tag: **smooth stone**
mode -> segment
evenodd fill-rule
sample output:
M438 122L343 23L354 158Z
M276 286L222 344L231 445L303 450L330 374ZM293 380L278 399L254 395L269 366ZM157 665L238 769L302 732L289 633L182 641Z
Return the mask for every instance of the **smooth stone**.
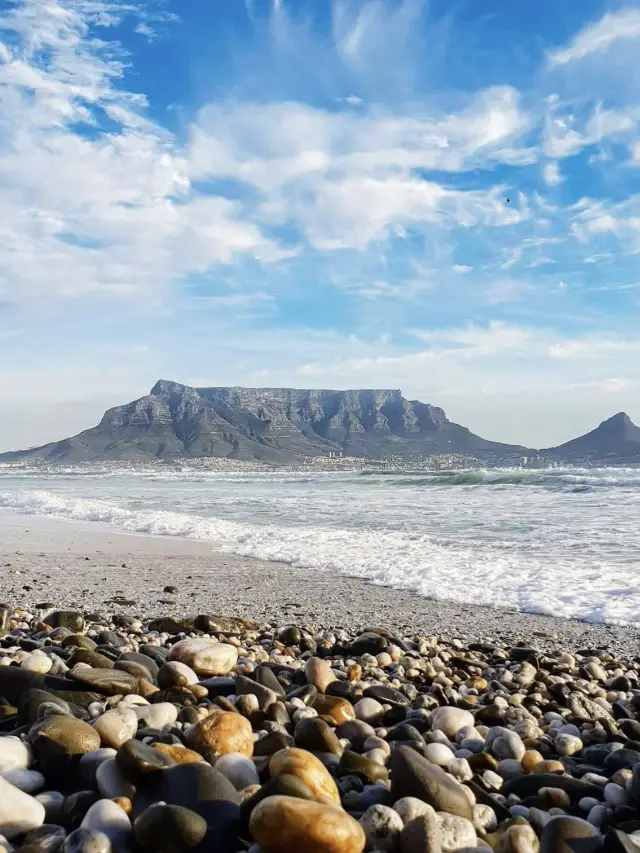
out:
M618 829L610 829L607 833L604 843L604 853L640 853L640 837L628 834Z
M158 679L157 678L160 668L155 660L149 656L139 652L129 651L125 651L118 659L117 663L134 663L145 668L149 675L144 676L148 678L150 675L152 680Z
M448 774L415 751L412 747L400 744L392 751L388 764L391 775L391 794L394 801L406 797L416 797L430 804L437 811L445 811L472 820L473 816L471 804L462 787Z
M75 757L97 750L100 746L100 734L87 723L69 716L51 715L34 724L29 731L29 737L41 768L47 777L59 777L66 772Z
M153 749L170 758L177 764L197 763L205 761L203 756L193 750L178 745L159 743L152 744Z
M441 853L442 847L442 841L439 821L435 812L431 806L425 805L427 810L407 821L400 835L399 844L400 853Z
M333 729L322 719L316 717L301 720L296 724L294 732L295 743L297 747L311 751L328 752L337 755L342 755L343 747Z
M130 799L134 796L136 790L134 785L126 779L121 772L115 759L111 758L99 765L96 772L96 781L99 792L104 799L113 799L119 797L126 797Z
M337 853L362 853L366 840L362 827L340 807L279 795L265 798L253 809L250 820L250 833L264 853Z
M640 763L640 752L636 750L627 748L622 748L608 754L604 761L604 766L610 775L621 769L630 768L635 764Z
M369 807L362 816L359 822L365 834L367 848L371 850L392 852L396 850L404 825L399 815L395 810L388 806L377 804Z
M602 839L597 829L585 820L576 817L566 816L553 816L545 826L542 832L540 844L540 853L594 853L601 845Z
M132 739L122 744L115 757L115 762L122 778L134 784L138 784L143 778L149 774L161 772L174 765L173 759L168 755L136 739Z
M27 833L23 842L23 846L32 847L42 853L58 853L67 835L66 830L60 826L48 824L43 825Z
M0 774L5 779L25 793L32 793L44 789L46 782L45 777L40 771L17 768Z
M134 839L139 849L151 853L187 853L202 842L207 833L207 822L202 816L187 808L175 805L159 804L148 808L135 820L133 828Z
M337 726L356 718L355 711L352 704L347 700L341 697L336 697L324 694L320 694L311 702L311 707L321 716L330 717Z
M305 677L308 683L312 685L321 693L325 693L327 688L336 678L328 662L317 657L313 657L306 661L304 668Z
M251 785L259 784L260 780L254 762L249 758L244 755L236 753L228 753L223 755L216 761L215 768L225 775L237 790L241 790Z
M301 779L289 774L283 774L269 779L249 797L243 801L240 807L241 818L244 826L248 825L250 814L258 803L270 796L282 795L315 801L314 793Z
M506 780L500 792L506 796L514 794L521 799L538 795L539 790L546 787L559 788L566 792L574 803L584 797L593 797L602 800L602 787L584 782L571 776L543 773L522 775Z
M135 736L138 726L138 719L135 712L129 708L116 708L107 711L95 720L93 726L100 736L102 746L117 749L124 743Z
M383 704L387 704L393 707L400 708L408 707L411 704L408 698L401 692L387 685L373 685L366 688L364 692L364 696L373 698Z
M81 756L78 767L79 773L84 783L85 781L89 786L94 787L96 774L98 767L105 761L116 757L117 753L115 749L108 747L104 747L95 751L87 753Z
M22 791L0 776L0 833L10 840L37 828L44 823L45 815L45 808L38 800Z
M522 740L516 732L505 728L500 728L498 736L491 738L491 730L488 741L494 756L500 760L507 760L511 759L520 762L526 752L526 748Z
M376 724L384 716L385 710L382 704L375 699L368 697L362 697L354 706L356 717L358 719L371 724Z
M47 615L43 620L45 623L53 628L65 628L75 633L79 633L83 631L85 622L84 617L80 612L67 610L55 610Z
M178 714L178 709L172 704L168 702L162 702L153 704L142 706L135 709L135 714L139 723L144 727L158 729L162 729L173 724L177 720Z
M364 632L350 644L350 655L357 657L367 654L376 655L386 650L388 642L385 638L378 634L373 632Z
M58 822L64 801L64 796L61 792L55 791L46 791L36 795L36 799L45 807L45 821L49 824L54 824Z
M64 798L60 814L59 822L69 830L75 829L79 827L90 807L94 805L100 798L96 791L92 790L81 790L73 793Z
M340 798L337 786L334 780L320 760L310 752L297 748L288 748L275 753L271 758L269 764L269 772L272 777L285 774L297 777L311 790L318 801L340 805Z
M78 828L70 833L66 838L61 849L61 853L113 853L113 848L109 837L101 831L82 828Z
M253 733L251 723L239 714L231 711L215 711L194 725L186 734L186 744L197 751L217 756L229 753L238 753L251 757L253 753Z
M0 737L0 775L4 775L6 772L17 769L28 769L33 761L33 753L29 744L14 736Z
M451 749L443 743L428 743L424 750L424 754L427 759L438 766L445 767L453 760L454 755Z
M443 706L436 709L432 714L430 722L432 730L437 731L442 731L448 738L453 739L459 730L466 726L474 726L475 721L473 716L470 712L460 708L449 706Z
M441 844L443 853L451 853L462 848L472 848L476 847L477 841L476 831L472 821L455 815L444 813L439 813L438 818L440 829Z
M199 677L192 668L179 661L168 661L161 666L158 672L157 679L158 686L161 688L167 688L177 686L187 686L198 683Z
M279 697L284 699L286 695L286 691L271 668L265 664L258 666L254 673L255 680L260 684L270 689Z
M81 828L104 833L109 839L116 852L127 849L132 833L131 823L126 813L115 803L109 799L100 799L89 808L82 821Z
M69 671L69 677L83 685L92 691L105 695L121 695L137 694L139 690L139 679L123 671L105 668L78 668Z
M253 695L257 698L260 711L266 711L269 707L278 701L278 694L268 687L239 674L235 679L235 691L238 696Z
M435 811L432 806L415 797L405 797L396 801L393 805L394 810L398 812L405 825L415 818L419 817L426 814L432 814L434 819L437 820Z
M224 676L233 670L238 658L238 652L235 646L206 639L196 638L190 638L178 642L171 647L168 658L185 664L193 669L198 675L211 676Z
M338 776L357 775L371 785L380 780L388 780L389 775L385 766L380 764L375 761L357 753L346 749L342 754L337 771Z

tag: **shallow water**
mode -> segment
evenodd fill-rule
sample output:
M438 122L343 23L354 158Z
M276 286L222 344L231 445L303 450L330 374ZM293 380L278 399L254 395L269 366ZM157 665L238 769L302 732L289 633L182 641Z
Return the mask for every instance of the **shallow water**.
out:
M110 523L130 531L207 540L218 550L330 572L336 571L437 598L505 606L525 611L615 623L640 623L640 469L575 469L535 471L508 470L453 472L228 473L195 471L122 470L99 466L44 471L0 468L0 506L23 513Z

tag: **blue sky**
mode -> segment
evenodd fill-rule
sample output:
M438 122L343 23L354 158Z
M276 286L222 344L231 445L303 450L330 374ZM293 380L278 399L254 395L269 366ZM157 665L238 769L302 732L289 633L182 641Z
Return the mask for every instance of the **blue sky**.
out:
M201 0L143 3L114 0L20 0L0 5L0 392L0 448L19 447L65 436L95 422L106 407L143 395L159 376L189 383L319 387L400 387L406 395L442 406L451 418L488 437L545 447L587 430L620 409L640 421L639 373L640 339L640 6L591 0L527 3L432 0Z

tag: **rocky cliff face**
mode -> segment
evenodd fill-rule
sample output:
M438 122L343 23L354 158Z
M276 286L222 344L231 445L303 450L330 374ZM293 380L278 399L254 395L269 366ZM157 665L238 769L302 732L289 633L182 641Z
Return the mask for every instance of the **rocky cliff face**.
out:
M97 426L71 438L28 451L6 454L2 458L40 457L49 461L132 460L207 456L262 460L283 463L331 453L369 457L454 452L493 457L505 452L517 452L518 448L482 439L463 427L449 421L442 409L404 398L399 390L357 390L345 391L225 387L195 388L162 379L152 389L150 394L131 403L110 409Z

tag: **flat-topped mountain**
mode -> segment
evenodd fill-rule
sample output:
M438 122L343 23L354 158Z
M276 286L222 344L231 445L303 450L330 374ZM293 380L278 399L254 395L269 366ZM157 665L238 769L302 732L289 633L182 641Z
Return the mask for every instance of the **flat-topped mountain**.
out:
M619 460L640 461L640 428L634 424L626 413L622 412L604 421L595 429L579 437L557 447L541 452L545 455L550 455L568 460Z
M229 457L287 463L299 461L306 456L318 456L339 453L346 455L374 457L411 454L462 453L484 458L492 458L508 453L516 454L524 448L488 441L475 435L464 427L449 421L442 409L420 402L406 400L399 390L354 390L346 391L226 387L196 388L162 379L154 385L149 395L107 411L98 425L73 437L37 448L1 455L0 459L42 458L48 461L141 460L187 457Z

